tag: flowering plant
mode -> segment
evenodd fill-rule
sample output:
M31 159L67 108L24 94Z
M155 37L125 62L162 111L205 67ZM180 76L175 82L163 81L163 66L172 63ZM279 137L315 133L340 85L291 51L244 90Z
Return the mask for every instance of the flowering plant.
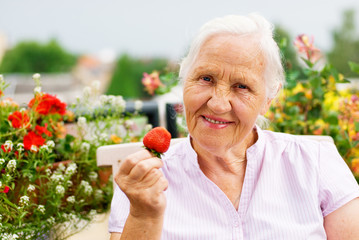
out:
M0 239L49 239L64 239L86 225L78 223L89 221L96 212L102 212L108 209L112 196L112 182L102 182L99 176L100 170L96 165L96 148L102 145L139 140L144 131L134 134L135 123L134 116L129 116L124 112L126 103L121 97L107 96L100 96L93 93L99 90L96 83L92 88L85 88L83 96L70 108L55 96L41 91L40 75L36 73L33 77L36 83L34 97L25 107L21 107L10 99L4 98L4 89L8 86L0 74L0 206ZM66 133L65 121L73 121L77 118L77 122L74 126L71 134ZM137 111L134 115L138 115L142 103L137 103ZM114 127L120 128L121 133L116 133ZM122 126L115 125L114 120ZM102 105L95 109L96 104ZM104 115L105 111L112 113Z
M267 116L271 122L271 129L294 134L301 134L328 135L332 136L339 151L343 157L352 168L354 174L359 174L359 152L354 149L359 149L359 103L356 90L344 90L340 91L336 88L338 83L348 83L344 76L329 64L324 64L324 67L319 66L322 59L320 51L313 46L313 38L311 38L303 34L297 37L294 44L297 48L305 67L302 69L306 79L298 79L299 74L296 72L287 72L286 77L287 83L277 99L268 112ZM352 70L358 65L351 63Z
M146 73L143 73L142 84L144 85L146 92L150 94L151 95L158 94L156 95L161 95L171 91L172 88L178 84L178 80L173 72L171 72L165 75L160 76L158 71L154 71L150 74Z

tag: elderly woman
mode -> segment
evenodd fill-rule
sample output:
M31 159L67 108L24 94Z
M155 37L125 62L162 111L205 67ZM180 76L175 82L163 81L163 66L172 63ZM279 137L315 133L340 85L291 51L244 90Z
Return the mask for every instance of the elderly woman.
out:
M181 64L180 75L184 85L183 97L189 134L187 139L171 147L161 161L146 150L130 155L122 162L115 180L119 187L115 189L109 225L112 239L204 239L347 239L359 239L359 186L333 144L307 140L291 135L261 130L257 124L263 117L284 82L283 71L278 48L272 37L272 26L261 16L253 14L247 16L231 16L215 19L204 25L193 43L187 56Z

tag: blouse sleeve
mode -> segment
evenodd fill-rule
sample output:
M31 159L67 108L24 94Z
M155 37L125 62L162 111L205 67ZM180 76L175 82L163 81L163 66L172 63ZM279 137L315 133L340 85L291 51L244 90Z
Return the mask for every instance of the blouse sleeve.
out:
M320 144L319 169L319 195L320 205L324 217L347 203L357 197L359 197L359 187L352 173L346 163L342 158L338 152L334 144L328 142L323 142Z
M127 197L120 189L116 184L116 186L114 192L114 193L111 204L111 210L109 220L109 232L115 232L122 233L126 220L129 214L130 203Z

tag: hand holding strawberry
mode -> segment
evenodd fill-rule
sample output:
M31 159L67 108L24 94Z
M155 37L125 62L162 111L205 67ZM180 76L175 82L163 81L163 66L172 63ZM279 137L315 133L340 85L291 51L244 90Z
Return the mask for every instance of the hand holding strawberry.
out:
M171 137L171 135L165 128L161 127L155 127L145 135L143 140L144 146L146 149L153 153L159 158L161 158L161 154L167 151L170 145Z

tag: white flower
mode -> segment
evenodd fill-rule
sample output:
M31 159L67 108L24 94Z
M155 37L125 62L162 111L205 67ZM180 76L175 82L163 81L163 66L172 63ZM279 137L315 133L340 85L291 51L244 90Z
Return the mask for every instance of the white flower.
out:
M95 192L95 198L98 199L102 199L103 197L103 191L100 189L96 189Z
M2 219L2 215L0 213L0 222Z
M120 111L123 111L124 110L126 106L126 102L123 98L122 96L117 96L115 100L113 105L116 107L118 107Z
M26 112L26 108L20 108L20 110L19 111L23 113L24 112Z
M40 147L40 150L41 152L44 151L51 153L53 151L49 149L47 145L44 145Z
M1 85L4 81L4 78L2 74L0 74L0 83Z
M5 163L5 159L1 158L0 159L0 164L4 164Z
M64 176L60 173L55 172L50 178L53 182L58 183L60 183L64 180Z
M19 205L20 203L20 205L24 205L24 206L28 205L29 201L29 197L27 196L24 196L20 197Z
M62 194L63 196L65 192L65 188L61 185L57 185L56 188L56 192L57 194L62 196Z
M67 181L67 186L70 187L73 185L73 182L70 180Z
M40 86L41 84L41 80L40 82L41 75L39 73L35 73L37 74L34 74L32 78L33 78L34 81L36 86Z
M90 195L93 191L93 189L89 183L90 182L88 182L84 180L82 180L80 184L80 188L81 186L84 190L84 192L86 195Z
M13 147L13 144L11 140L7 140L6 142L5 140L4 147L6 151L11 151Z
M55 223L55 221L54 216L53 218L52 216L48 218L47 221L50 225L54 225Z
M86 118L84 117L79 117L77 123L77 125L81 128L86 128L87 124L86 123Z
M99 137L99 140L102 141L106 141L108 138L108 134L105 133L101 133Z
M90 209L89 216L90 218L91 216L91 218L95 216L97 213L97 211L93 209L91 211Z
M147 132L151 130L153 128L152 124L146 124L144 128L145 132Z
M14 159L12 160L10 160L7 165L7 167L11 173L12 172L16 169L16 160Z
M55 146L55 144L53 140L50 140L46 142L46 145L50 148L54 148Z
M96 181L98 176L98 174L96 172L92 171L88 174L88 175L91 181Z
M134 124L134 121L132 120L126 120L125 123L124 123L127 128L131 128Z
M47 168L45 171L47 176L50 176L52 172L51 173L51 169Z
M38 205L37 210L41 212L43 215L45 213L45 209L44 205Z
M100 101L101 105L105 105L108 101L108 99L107 95L101 95L100 97Z
M65 174L67 177L72 176L75 172L76 174L77 167L76 163L70 163L67 168L65 172Z
M24 150L24 144L22 143L18 143L17 145L17 149L20 153L21 152Z
M38 152L39 148L35 145L31 145L30 150L30 151L34 152Z
M42 88L40 86L36 86L34 89L34 94L40 94L42 92Z
M42 76L38 73L35 74L31 77L35 80L39 80L41 77Z
M83 90L83 94L84 98L89 98L91 95L91 88L87 86L87 88L86 86Z
M61 163L59 164L57 169L62 172L65 171L66 168L63 163Z
M75 196L70 196L66 199L67 201L67 202L71 203L75 203L76 199L75 200Z
M92 91L95 95L96 94L100 91L100 85L101 85L100 81L96 80L97 81L93 81L91 84Z
M112 95L108 95L107 98L108 103L112 105L115 105L116 100L116 96Z
M35 190L35 186L31 184L30 184L27 189L27 191L34 191Z
M68 214L69 219L71 220L75 220L76 219L76 215L73 213L69 213L71 214Z
M2 186L2 182L0 180L0 189ZM1 219L0 218L0 220L1 220Z
M141 110L143 106L143 102L140 100L136 100L134 103L135 112L136 110L137 112Z
M81 150L84 152L88 152L90 148L90 144L86 142L83 142L81 145Z

